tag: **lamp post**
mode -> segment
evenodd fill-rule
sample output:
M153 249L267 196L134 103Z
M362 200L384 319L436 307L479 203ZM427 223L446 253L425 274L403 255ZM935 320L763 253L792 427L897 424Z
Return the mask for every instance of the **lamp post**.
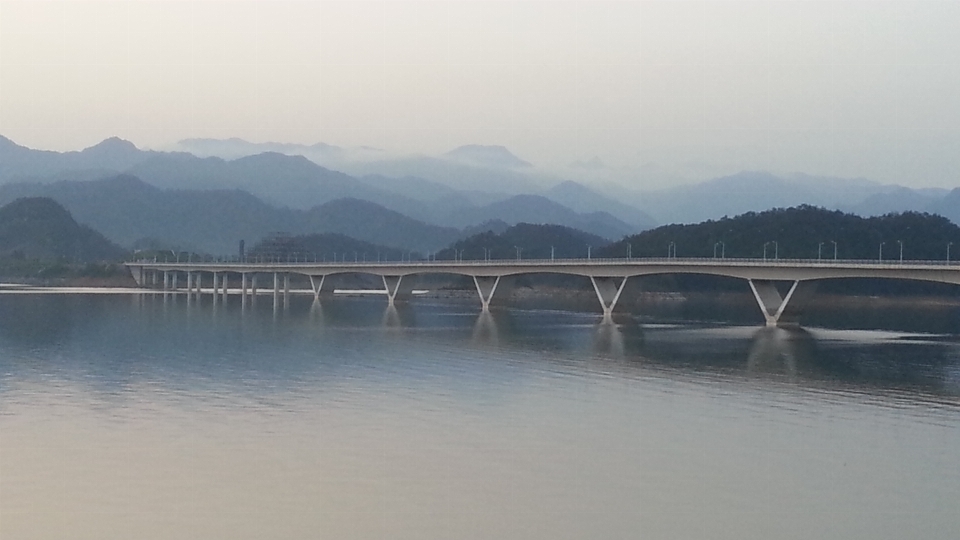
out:
M632 244L628 242L627 245L627 258L628 260L632 258Z
M766 261L767 259L767 246L768 246L770 242L765 242L763 245L763 260Z
M721 248L721 259L725 258L725 244L723 241L719 241L714 243L714 252L713 254L714 258L717 258L717 248L718 244Z
M485 246L484 248L482 248L484 252L484 259L485 261L489 260L488 254L488 250Z
M819 262L822 258L822 248L824 244L824 242L819 242L818 247L818 260Z
M878 262L882 262L882 249L885 242L880 242L879 249L879 257Z
M589 244L587 247L587 259L590 260L591 258L591 247Z
M899 263L902 264L903 262L903 242L900 240L898 240L899 248Z
M948 242L947 247L947 252L946 261L949 266L950 260L950 248L952 244L952 242Z
M517 259L518 261L521 260L521 256L522 248L521 248L518 246L514 246L516 250Z
M551 246L551 261L555 260L555 246Z
M778 242L776 241L772 241L775 247L775 260L778 260Z
M672 241L668 244L668 258L676 258L676 243Z
M835 241L830 241L833 243L834 249L834 259L836 262L837 258L837 242Z

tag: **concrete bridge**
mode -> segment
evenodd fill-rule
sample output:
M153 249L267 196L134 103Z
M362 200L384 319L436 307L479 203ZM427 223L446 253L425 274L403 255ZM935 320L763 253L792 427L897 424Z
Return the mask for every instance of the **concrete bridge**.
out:
M141 261L126 263L138 285L144 287L161 287L166 291L178 290L178 279L185 276L187 292L200 295L202 283L210 276L214 298L219 294L226 298L229 280L239 278L239 291L244 296L257 294L258 278L272 278L273 295L289 294L291 274L308 277L316 300L333 292L332 278L339 275L362 274L380 277L390 305L409 299L418 276L433 274L457 275L472 278L483 310L487 311L496 293L504 294L516 276L535 274L554 274L580 276L590 279L606 319L610 318L630 277L670 274L697 274L735 278L747 281L768 326L794 322L821 280L845 278L879 278L922 281L960 285L960 264L925 261L895 261L683 258L645 258L641 259L594 259L378 262L159 262ZM782 296L776 285L777 281L785 283L786 294Z

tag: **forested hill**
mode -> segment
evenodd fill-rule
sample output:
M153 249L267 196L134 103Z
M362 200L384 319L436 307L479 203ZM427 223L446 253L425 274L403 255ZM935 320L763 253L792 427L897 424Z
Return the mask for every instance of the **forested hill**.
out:
M99 233L91 228L77 223L68 211L50 198L20 198L0 208L0 258L42 260L63 260L84 262L122 260L126 255L126 251L109 241Z
M882 242L884 260L899 259L902 241L904 260L946 260L948 245L952 243L951 259L960 259L960 228L942 216L912 212L868 218L810 206L746 213L738 216L689 225L669 225L643 232L606 247L598 255L621 258L626 255L628 242L633 257L666 257L673 242L677 257L712 257L725 252L726 257L763 257L765 244L768 258L818 258L818 248L823 259L833 259L835 242L838 259L878 259Z
M551 259L551 249L555 258L587 258L588 249L596 250L610 242L599 236L564 226L520 223L498 234L492 231L477 234L456 243L449 248L437 253L437 260L450 260L455 258L454 250L461 251L460 257L465 260L483 260L486 254L492 259L513 259L519 257L526 259Z

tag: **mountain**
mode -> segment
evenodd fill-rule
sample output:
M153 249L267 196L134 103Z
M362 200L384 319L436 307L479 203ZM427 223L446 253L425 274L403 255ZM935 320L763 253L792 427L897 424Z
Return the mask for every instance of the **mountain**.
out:
M588 252L606 245L610 242L598 236L564 226L520 223L498 233L492 231L482 232L459 241L448 248L437 253L437 259L455 259L454 250L462 253L461 257L466 260L482 260L486 257L497 259L531 258L548 259L552 256L556 258L587 258Z
M544 196L577 212L584 213L604 211L618 219L633 226L635 231L643 230L655 227L657 223L649 214L632 206L623 203L601 194L581 184L571 181L564 181L543 193Z
M401 260L409 255L403 250L364 242L341 234L329 233L291 236L280 234L272 235L263 239L247 252L247 257L283 260L339 260L347 256L349 260Z
M960 224L960 188L956 188L951 191L942 198L928 205L926 211L942 215L950 219L953 223Z
M500 220L511 225L519 223L529 223L561 225L588 232L609 239L617 239L637 231L635 227L620 220L605 212L578 213L545 197L537 195L519 195L481 207L453 209L447 217L447 222L459 229L489 220Z
M67 210L50 198L20 198L0 208L0 255L13 258L49 260L58 259L86 262L121 259L127 254L123 249L107 240L104 236L87 226L78 224Z
M875 260L880 257L881 243L885 260L898 258L902 241L904 259L944 260L948 243L960 246L960 228L943 216L912 212L865 218L851 214L809 206L770 210L758 213L750 212L734 217L687 225L670 225L643 232L609 246L600 252L603 256L624 257L629 242L633 257L665 257L672 243L679 257L711 257L722 254L729 257L774 258L833 258L835 241L838 258Z
M303 214L302 230L342 234L363 241L427 253L449 244L462 235L458 229L433 225L414 219L371 202L357 199L346 198L329 202L311 209Z
M241 238L249 244L276 231L284 231L294 234L334 232L348 235L357 239L402 249L428 252L449 244L460 235L459 231L428 224L412 219L373 203L354 199L339 199L308 210L275 207L242 190L163 190L130 175L118 176L89 182L25 183L0 185L0 203L26 196L48 196L67 208L82 221L101 231L114 242L130 247L144 239L181 248L218 254L236 253Z
M416 177L440 183L457 190L513 194L537 192L542 188L540 180L524 172L507 168L493 168L447 159L425 156L409 156L404 157L362 161L343 162L336 169L360 178L369 175L380 175L390 177Z
M894 186L890 191L872 194L856 205L848 206L845 210L858 215L867 217L872 216L878 216L890 213L909 211L921 212L927 210L946 194L930 193L898 186Z
M89 182L59 182L51 184L11 184L0 187L0 202L26 195L40 195L52 198L67 208L82 221L88 223L113 241L126 246L131 246L140 239L149 238L186 249L222 254L236 252L239 239L253 240L270 231L290 229L297 225L296 216L290 212L285 213L240 190L197 191L179 190L162 190L127 174Z
M131 167L154 155L154 152L138 150L132 143L115 137L107 139L98 144L78 152L57 152L36 150L18 145L9 139L0 136L0 183L28 179L41 179L52 176L68 174L74 172L81 174L85 171L121 171Z
M397 205L407 211L424 211L417 203L383 190L367 185L348 175L321 167L303 157L268 152L227 161L215 157L203 158L181 153L167 153L154 156L129 169L130 173L157 187L181 189L241 189L275 204L299 208L306 208L344 197L361 198L383 204Z
M517 157L506 148L502 146L490 145L480 145L472 144L458 147L444 154L446 158L482 167L501 168L521 168L532 167L532 164Z
M938 197L937 192L923 192L899 186L889 186L863 179L850 179L814 176L799 174L782 177L770 173L745 171L737 174L718 178L697 184L679 186L671 189L634 193L625 199L648 213L659 223L692 223L755 211L796 206L804 204L864 213L869 216L882 208L887 211L919 210L920 198L928 195L934 199Z

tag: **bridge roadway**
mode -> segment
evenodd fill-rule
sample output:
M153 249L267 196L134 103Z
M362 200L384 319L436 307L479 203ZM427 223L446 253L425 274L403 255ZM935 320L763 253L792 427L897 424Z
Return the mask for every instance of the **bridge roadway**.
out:
M290 275L296 274L308 277L316 299L333 292L331 277L347 274L365 274L381 277L390 304L409 299L418 275L445 274L466 276L473 279L483 310L488 310L495 293L509 289L515 276L533 274L554 274L583 276L591 281L606 318L610 317L630 277L669 274L698 274L729 277L746 280L769 326L796 321L803 306L813 293L820 280L846 278L879 278L913 280L960 285L960 264L932 261L898 261L761 259L717 258L643 258L639 259L592 259L374 262L171 262L139 261L126 263L138 285L159 287L161 275L163 290L177 290L178 277L185 274L188 292L199 295L204 275L212 275L214 297L221 293L226 298L229 276L241 276L241 295L256 294L258 276L273 274L273 295L279 295L283 276L283 294L288 294ZM787 282L789 291L781 297L775 282Z

